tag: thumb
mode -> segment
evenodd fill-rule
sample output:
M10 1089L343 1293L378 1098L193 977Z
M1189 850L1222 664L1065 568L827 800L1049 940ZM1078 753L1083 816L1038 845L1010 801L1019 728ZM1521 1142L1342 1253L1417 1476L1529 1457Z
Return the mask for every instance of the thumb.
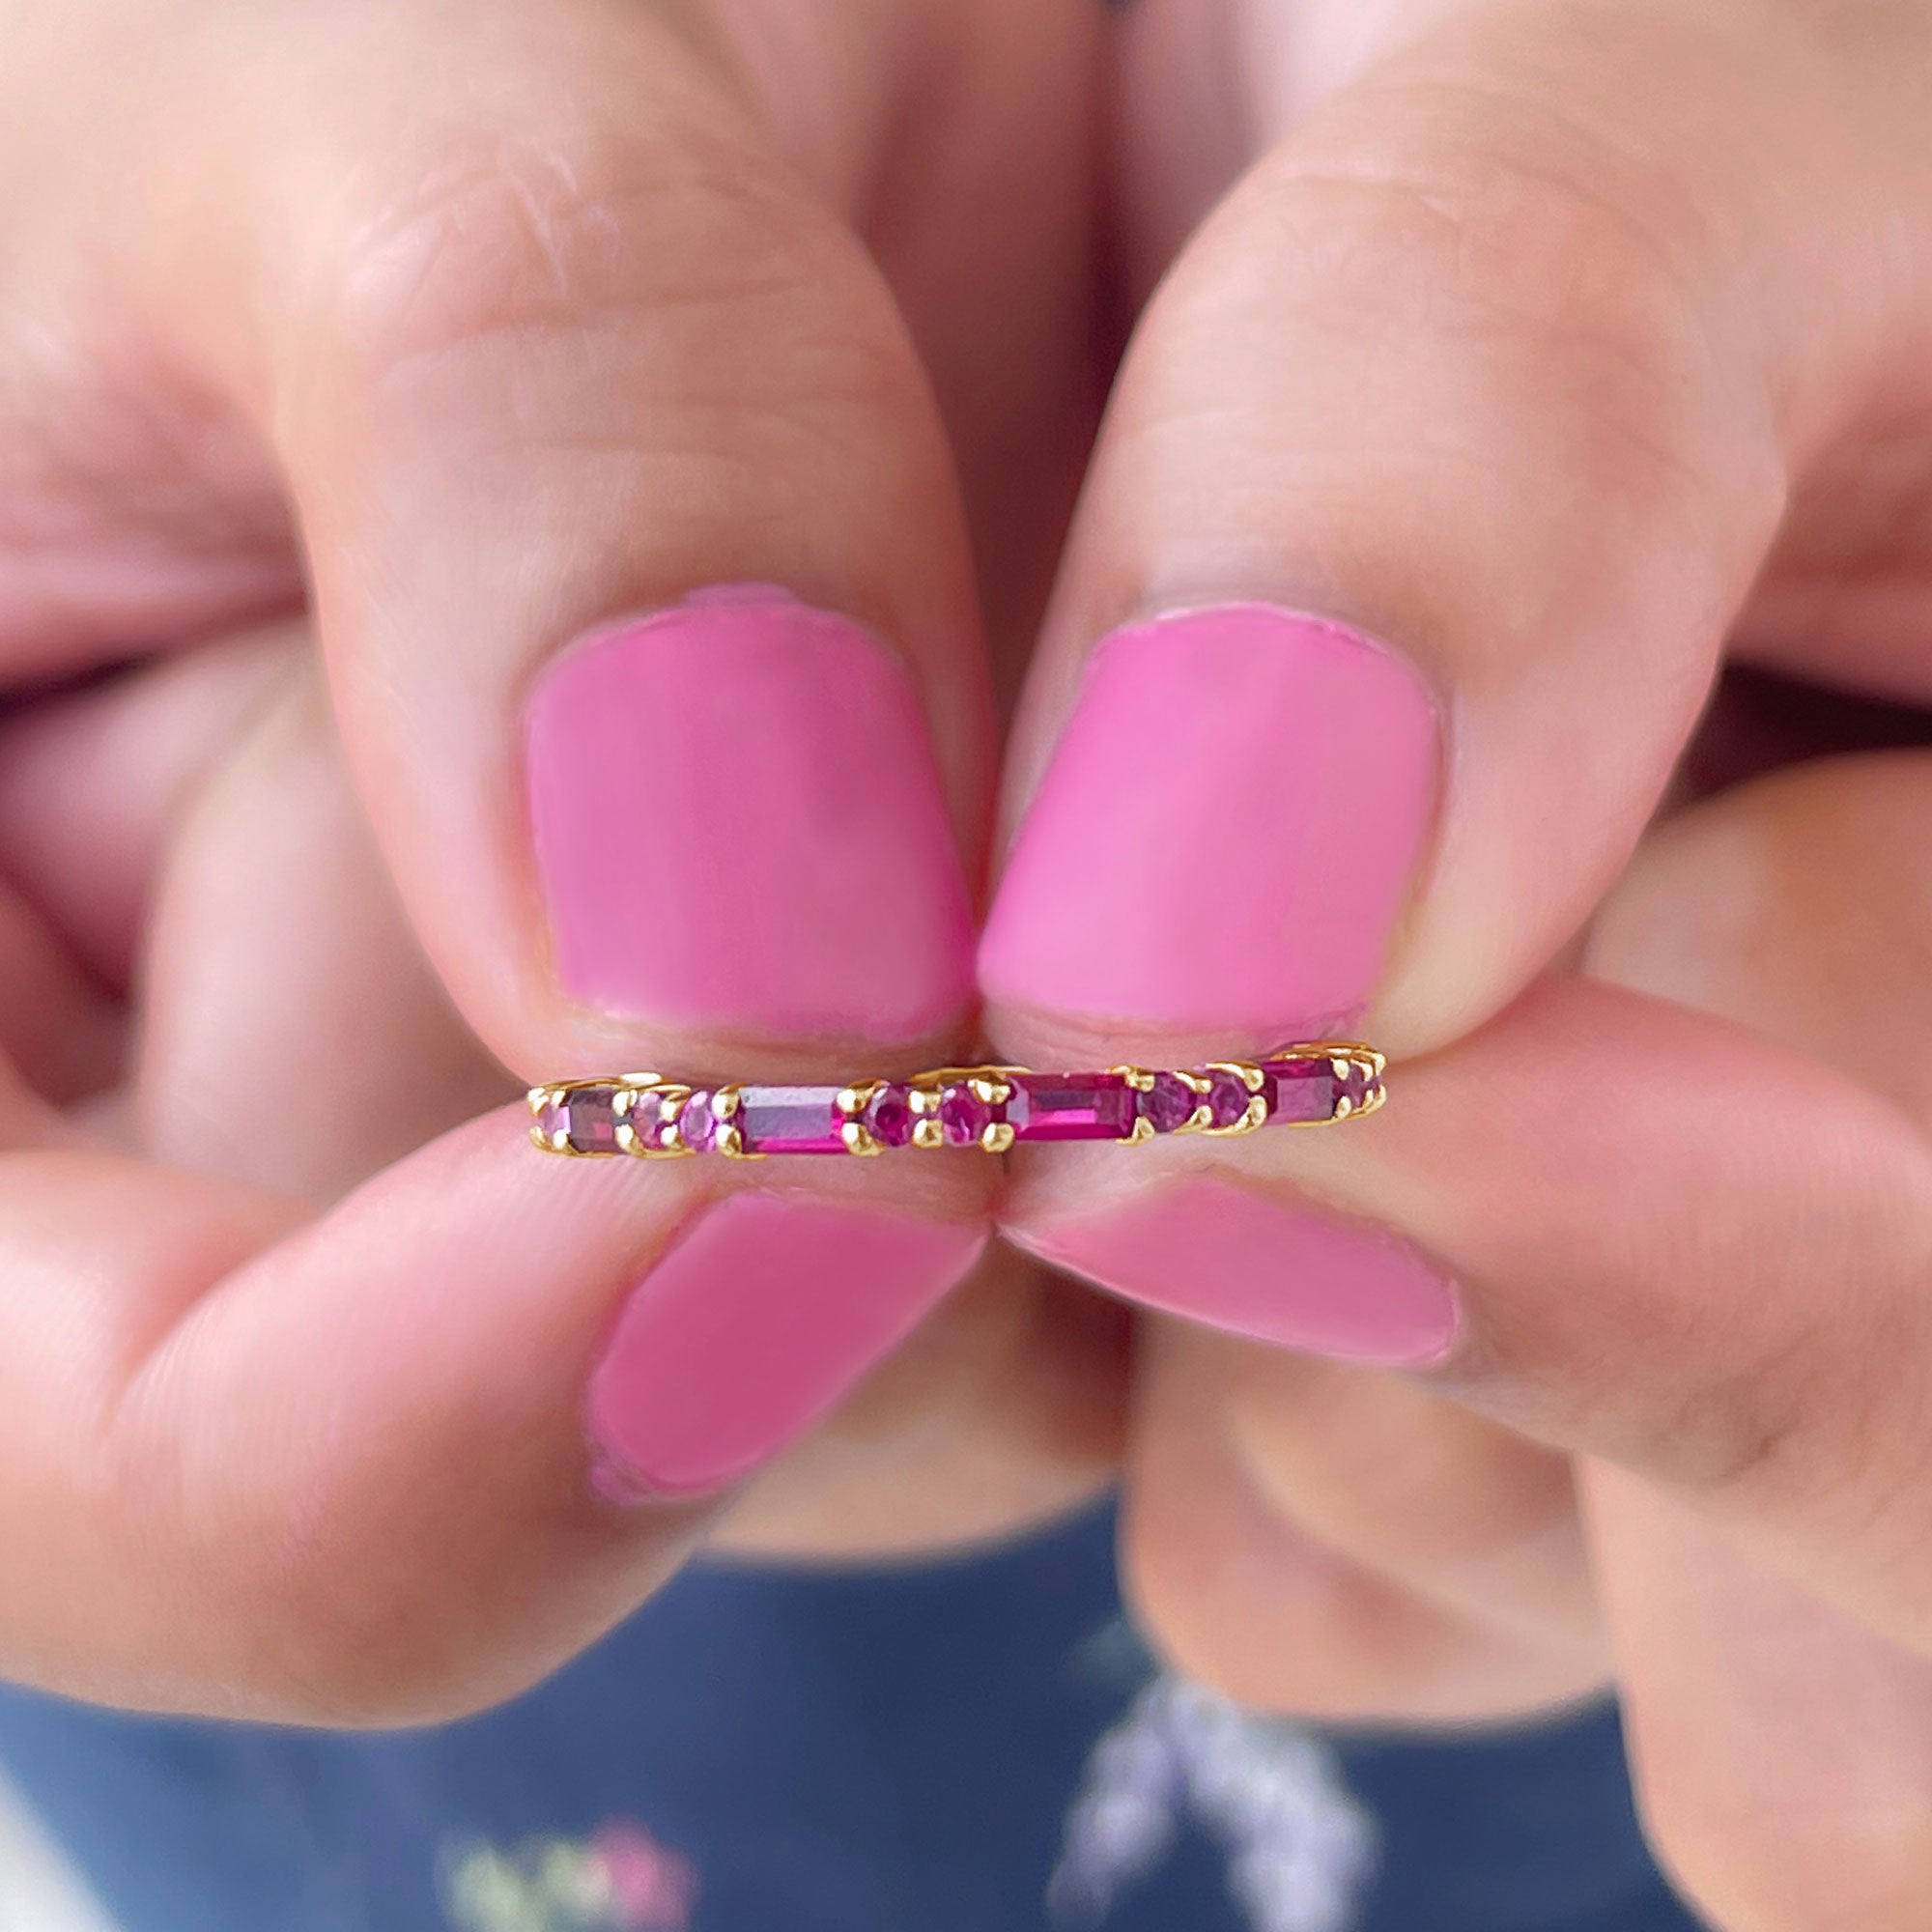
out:
M981 976L1007 1050L1132 1051L1255 1050L1345 1025L1406 1056L1456 1037L1505 1004L1575 932L1634 846L1706 695L1721 639L1775 535L1791 478L1831 412L1869 387L1862 321L1895 301L1864 233L1839 218L1901 123L1874 75L1860 146L1826 119L1810 42L1752 16L1533 5L1466 14L1354 83L1255 166L1187 248L1145 317L1116 393L1009 767L1014 837L982 948Z

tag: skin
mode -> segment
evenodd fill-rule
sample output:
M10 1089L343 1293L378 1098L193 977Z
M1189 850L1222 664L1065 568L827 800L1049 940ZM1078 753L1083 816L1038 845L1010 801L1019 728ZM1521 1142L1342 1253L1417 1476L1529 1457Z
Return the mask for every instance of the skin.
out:
M1932 930L1918 854L1932 771L1896 717L1883 755L1837 749L1813 705L1763 771L1678 769L1723 659L1913 703L1930 694L1932 156L1924 105L1932 8L1869 0L1145 1L1119 22L1071 0L582 0L6 7L0 131L0 666L17 698L0 724L1 1541L37 1554L0 1578L0 1669L122 1704L371 1723L449 1715L514 1691L626 1612L707 1535L787 1552L876 1550L987 1534L1062 1509L1125 1460L1125 1570L1151 1630L1183 1665L1262 1705L1341 1718L1484 1720L1621 1688L1651 1833L1692 1896L1728 1932L1908 1927L1932 1888L1924 1286L1932 1262L1932 1042L1918 1009ZM1468 1334L1441 1368L1396 1378L1141 1322L1129 1377L1122 1313L1003 1252L821 1432L733 1499L618 1514L583 1480L582 1370L614 1303L720 1171L532 1162L511 1113L457 1125L527 1080L578 1063L838 1071L822 1044L672 1037L574 1008L549 980L515 779L522 694L568 637L703 582L776 582L891 636L913 671L962 844L996 871L1096 637L1147 607L1236 595L1319 606L1404 643L1445 701L1455 756L1434 854L1364 1032L1405 1064L1375 1131L1029 1159L996 1201L987 1164L828 1164L800 1185L1029 1229L1200 1161L1393 1225L1455 1272ZM1070 1065L1182 1059L1220 1042L1091 1037L1053 1013L991 1012L1001 1052Z

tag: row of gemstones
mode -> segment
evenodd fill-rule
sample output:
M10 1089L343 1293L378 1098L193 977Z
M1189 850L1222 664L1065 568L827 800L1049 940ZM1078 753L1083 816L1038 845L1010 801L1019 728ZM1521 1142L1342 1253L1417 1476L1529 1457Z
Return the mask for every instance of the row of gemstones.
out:
M1366 1047L1292 1047L1262 1063L1219 1063L1184 1072L1118 1068L1105 1073L1046 1075L1007 1067L947 1069L904 1082L867 1081L844 1087L747 1085L694 1088L645 1074L536 1088L529 1094L535 1145L554 1153L660 1156L717 1151L728 1155L874 1153L896 1148L979 1148L998 1153L1018 1143L1088 1141L1136 1142L1177 1133L1243 1134L1267 1123L1315 1124L1373 1112L1385 1098L1382 1056Z

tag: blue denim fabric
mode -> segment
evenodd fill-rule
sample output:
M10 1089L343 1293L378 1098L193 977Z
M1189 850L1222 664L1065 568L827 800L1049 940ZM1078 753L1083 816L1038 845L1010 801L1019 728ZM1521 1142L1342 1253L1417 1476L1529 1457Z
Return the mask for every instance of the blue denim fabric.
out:
M594 1651L515 1704L455 1726L375 1737L133 1719L0 1690L0 1758L129 1932L1695 1932L1646 1859L1633 1817L1613 1714L1458 1742L1322 1738L1251 1719L1157 1676L1120 1620L1107 1516L1101 1514L989 1556L890 1571L798 1574L712 1566L693 1570Z

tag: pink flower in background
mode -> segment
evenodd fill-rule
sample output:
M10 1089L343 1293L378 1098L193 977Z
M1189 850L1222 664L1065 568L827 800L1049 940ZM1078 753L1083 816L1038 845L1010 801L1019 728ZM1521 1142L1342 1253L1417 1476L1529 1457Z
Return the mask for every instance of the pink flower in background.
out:
M614 1925L623 1932L684 1932L696 1897L696 1876L688 1860L659 1844L643 1827L627 1820L612 1820L600 1827L591 1839L591 1856L601 1862L610 1887Z

